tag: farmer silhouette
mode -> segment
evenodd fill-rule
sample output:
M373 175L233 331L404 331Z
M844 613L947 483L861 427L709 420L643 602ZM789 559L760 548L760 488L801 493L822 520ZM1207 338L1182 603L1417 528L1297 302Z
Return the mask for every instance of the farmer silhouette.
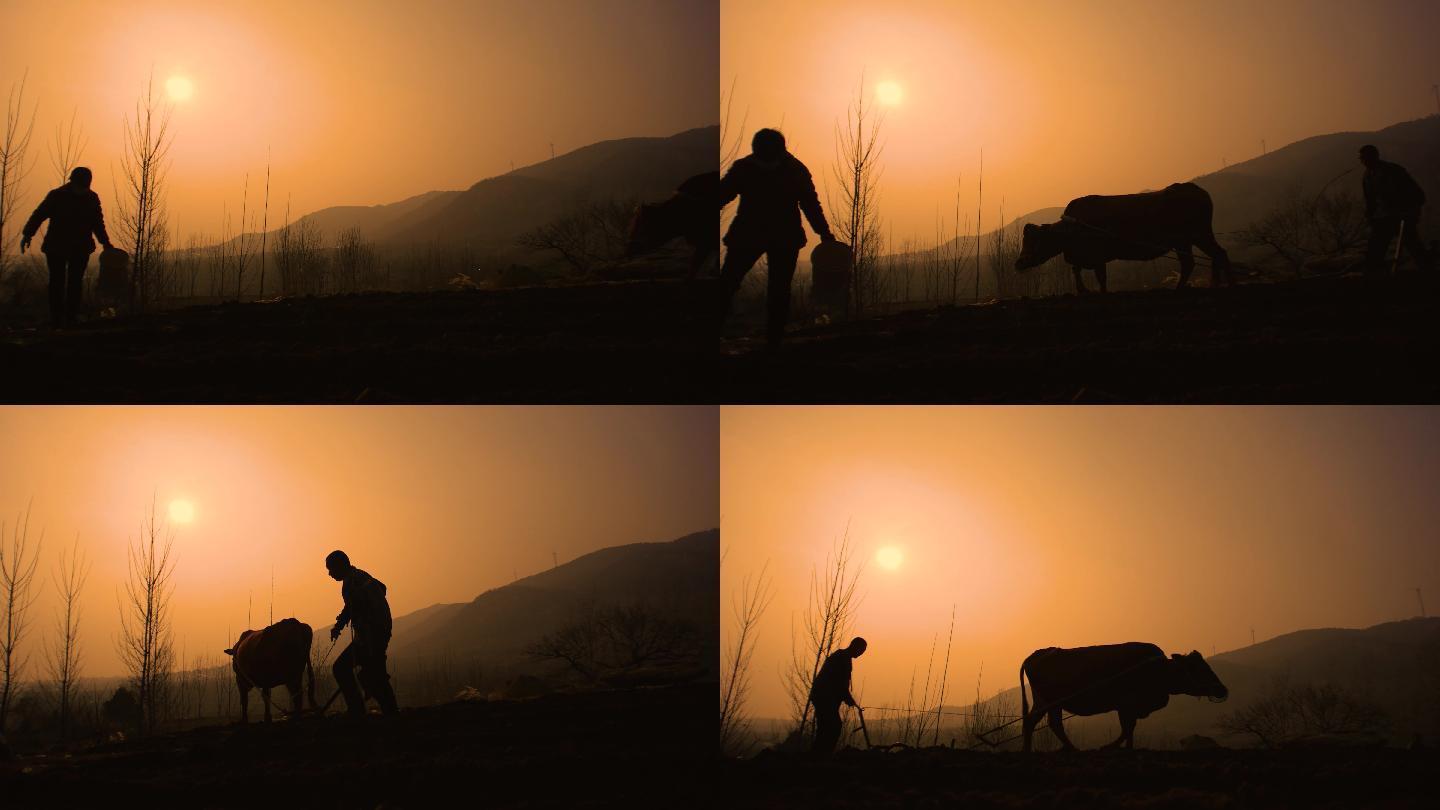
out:
M1385 270L1385 259L1391 240L1399 236L1401 248L1413 258L1422 270L1428 268L1432 259L1421 238L1418 228L1422 206L1427 201L1423 190L1402 166L1382 160L1375 145L1364 145L1359 151L1359 158L1365 169L1362 183L1370 232L1366 253L1366 271L1371 274Z
M337 658L332 668L338 685L345 698L348 716L359 717L365 714L365 698L360 689L362 684L366 694L375 698L386 715L398 714L396 698L385 669L386 652L391 635L392 623L384 584L364 571L352 565L346 553L337 549L326 557L326 569L332 578L341 582L344 607L331 631L332 641L337 639L347 623L354 628L354 640ZM359 665L359 686L353 670Z
M57 328L76 323L81 301L83 279L89 259L96 246L92 232L107 249L112 247L105 226L99 196L91 190L92 171L85 167L77 167L71 172L69 182L49 192L32 214L22 230L21 253L26 250L43 222L50 221L40 250L45 253L49 270L49 308L52 325Z
M862 637L855 637L847 648L835 652L828 656L814 680L808 700L814 705L816 714L816 730L812 752L828 754L833 751L840 737L841 723L839 708L842 703L853 707L857 705L850 690L853 661L865 652L868 643Z
M739 210L724 238L728 251L720 272L722 303L721 319L727 316L734 296L745 276L763 254L768 260L767 337L772 348L779 344L789 315L791 285L799 252L807 240L801 221L801 211L823 241L835 241L822 209L811 174L804 164L787 151L783 134L773 129L760 129L752 138L752 154L736 160L720 181L720 208L739 196Z

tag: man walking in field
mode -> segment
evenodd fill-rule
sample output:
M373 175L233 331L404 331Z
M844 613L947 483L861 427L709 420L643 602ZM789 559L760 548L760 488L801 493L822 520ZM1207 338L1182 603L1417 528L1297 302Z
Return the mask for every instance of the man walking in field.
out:
M728 315L732 300L746 275L763 254L768 260L767 337L772 349L780 343L789 314L791 285L799 253L807 239L801 223L801 212L823 241L835 241L824 215L811 174L805 165L787 151L783 134L773 129L760 129L752 138L752 154L736 161L720 181L720 209L739 197L739 210L724 238L728 251L720 273L722 302L721 321Z
M1362 183L1370 232L1366 253L1366 273L1374 274L1388 269L1387 254L1392 239L1400 237L1399 247L1411 256L1422 270L1430 268L1432 259L1418 232L1421 209L1426 200L1423 190L1402 166L1380 159L1378 147L1366 145L1359 150L1359 158L1365 169Z
M841 734L841 722L839 710L842 703L854 707L858 707L851 693L851 680L854 660L865 652L868 643L862 637L855 637L847 648L835 652L828 656L815 678L808 698L815 708L816 730L812 752L826 754L833 752Z
M76 167L71 173L69 182L49 192L32 214L22 230L21 253L26 250L43 222L50 222L40 249L46 256L49 272L49 308L52 325L57 328L75 324L80 309L83 279L89 259L96 246L92 233L108 251L112 247L105 225L99 197L91 188L92 171L85 167Z
M364 686L365 693L376 699L385 715L397 715L399 710L394 692L385 669L386 653L391 635L392 621L384 584L361 569L352 565L345 552L338 550L328 555L325 562L327 571L332 578L341 582L344 607L331 631L332 641L337 639L347 623L354 628L354 640L337 658L332 668L338 685L345 699L349 717L360 717L365 715L365 698L359 686ZM353 671L359 666L359 684Z

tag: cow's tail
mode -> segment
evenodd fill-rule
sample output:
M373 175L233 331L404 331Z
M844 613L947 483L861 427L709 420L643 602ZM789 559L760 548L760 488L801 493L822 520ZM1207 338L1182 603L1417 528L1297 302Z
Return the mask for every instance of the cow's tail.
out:
M1022 726L1029 714L1029 703L1026 695L1025 680L1025 670L1029 660L1028 658L1021 664L1019 676L1020 674L1020 694L1022 705Z

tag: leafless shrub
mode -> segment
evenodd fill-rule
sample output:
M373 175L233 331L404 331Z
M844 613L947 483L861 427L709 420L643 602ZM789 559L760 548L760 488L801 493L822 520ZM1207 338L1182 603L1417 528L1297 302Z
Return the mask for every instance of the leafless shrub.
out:
M1273 683L1266 694L1246 708L1225 715L1219 722L1220 728L1228 734L1252 734L1263 747L1277 747L1297 739L1319 735L1372 735L1382 733L1388 725L1387 717L1377 705L1346 688L1332 683L1317 683L1294 684L1281 678Z
M131 266L131 308L141 312L160 296L168 238L167 211L164 200L169 151L173 140L169 129L171 108L163 107L156 96L152 75L136 104L134 118L127 116L124 121L124 144L121 161L124 189L116 189L118 233L121 241L129 247Z
M141 731L148 734L158 728L174 664L174 655L170 611L174 562L171 556L174 534L157 523L154 498L147 514L143 519L138 536L131 541L128 554L129 572L125 587L125 599L120 603L121 634L117 642L117 651L128 670L141 716Z
M833 226L837 238L850 244L853 254L851 277L851 315L858 318L868 306L883 300L886 294L878 268L883 246L879 208L880 159L883 149L879 139L883 117L866 104L863 73L855 101L848 109L844 125L836 123L836 158L832 170L839 194L829 199L829 208L838 221Z
M29 542L30 508L28 504L24 516L18 516L8 536L4 529L4 523L0 521L0 619L4 620L0 632L0 673L4 679L0 692L0 735L4 730L12 701L19 689L28 659L20 654L21 645L28 630L28 612L38 595L32 591L40 549L43 542L43 530L33 549Z
M809 699L810 689L826 658L847 641L860 600L855 591L863 566L854 565L847 527L846 531L836 543L823 566L812 570L809 589L809 605L803 616L799 636L792 624L792 660L781 676L791 705L792 733L804 738L813 735L814 720Z
M1368 235L1363 207L1353 195L1342 190L1331 192L1324 190L1312 197L1304 195L1297 189L1292 189L1273 210L1238 233L1238 241L1242 246L1265 249L1296 276L1301 275L1308 264L1340 260L1362 248Z
M25 87L27 75L16 85L12 85L8 97L3 131L0 131L0 279L4 278L9 269L10 256L18 242L21 229L13 222L20 202L23 183L32 167L26 158L33 133L36 107L32 105L27 116L25 109Z
M725 649L720 688L719 725L719 745L722 755L742 755L746 752L744 740L749 728L749 720L744 714L750 686L750 669L756 645L759 622L774 596L772 582L768 577L766 567L753 581L748 575L743 581L739 592L732 602L735 626L731 643Z
M337 292L355 292L374 285L377 265L377 252L373 243L364 240L359 227L352 227L341 232L335 249L334 262Z
M642 669L663 667L692 663L699 660L699 632L692 622L672 618L642 601L630 605L601 607L589 602L580 606L575 618L530 646L527 651L535 659L562 662L587 682L596 683L634 673Z
M72 723L72 711L83 661L79 640L80 616L79 596L88 577L89 565L78 548L78 537L69 554L61 552L53 578L60 600L56 622L56 642L50 651L49 670L53 682L58 712L59 733L62 742L68 740Z
M577 274L588 275L601 264L616 261L624 255L630 223L639 199L623 198L582 199L572 203L568 210L550 222L524 234L517 239L518 244L529 249L557 253Z

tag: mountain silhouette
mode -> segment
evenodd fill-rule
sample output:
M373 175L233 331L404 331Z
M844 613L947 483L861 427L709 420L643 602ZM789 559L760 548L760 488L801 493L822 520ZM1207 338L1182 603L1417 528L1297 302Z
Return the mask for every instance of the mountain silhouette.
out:
M307 222L323 232L329 241L346 228L359 228L365 239L386 246L424 245L450 248L467 247L492 251L512 251L516 237L553 219L579 200L635 197L645 200L666 199L685 178L716 169L719 150L719 126L692 129L666 137L635 137L598 142L501 175L480 180L464 190L434 190L393 203L371 206L331 206L297 218L296 223ZM258 247L259 233L248 233L243 237L248 247Z
M718 662L712 654L718 649L719 603L718 561L719 530L708 530L667 542L631 544L597 550L548 570L481 593L470 602L438 604L395 617L390 654L393 660L421 660L449 656L459 659L477 658L488 668L521 670L535 667L525 648L570 620L582 605L629 605L641 600L670 618L691 621L700 631L700 645L712 659L705 662L707 672L718 675ZM317 638L327 637L317 629Z

